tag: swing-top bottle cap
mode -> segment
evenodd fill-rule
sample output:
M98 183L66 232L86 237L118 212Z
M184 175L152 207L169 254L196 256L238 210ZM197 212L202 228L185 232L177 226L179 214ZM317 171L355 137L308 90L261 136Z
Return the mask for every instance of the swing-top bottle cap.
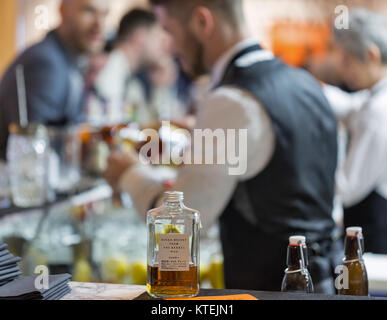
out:
M354 237L358 235L361 235L362 233L362 227L348 227L346 230L346 232L347 236L351 236Z
M289 245L294 246L296 246L305 245L306 241L306 237L304 236L296 235L298 236L291 236L289 239Z
M176 202L184 200L184 194L183 192L175 191L167 191L169 192L165 192L164 196L164 200L167 202Z

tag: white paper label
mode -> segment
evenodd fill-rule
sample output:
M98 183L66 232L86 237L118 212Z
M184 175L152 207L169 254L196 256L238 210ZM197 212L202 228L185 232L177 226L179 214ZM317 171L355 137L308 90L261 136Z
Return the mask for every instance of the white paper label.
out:
M159 250L158 255L159 271L189 271L190 256L189 243L189 235L183 234L175 234L172 233L168 234L159 234Z

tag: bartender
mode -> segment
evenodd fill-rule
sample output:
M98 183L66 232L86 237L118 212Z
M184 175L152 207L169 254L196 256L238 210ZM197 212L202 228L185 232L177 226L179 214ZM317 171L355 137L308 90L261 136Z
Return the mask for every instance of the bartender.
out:
M29 121L48 125L59 126L78 122L83 119L84 96L84 79L83 74L87 66L87 55L98 52L104 47L104 39L103 35L105 19L108 12L108 3L104 0L62 0L60 10L62 21L58 28L48 33L44 40L23 52L9 67L0 83L0 159L5 160L9 123L19 123L16 77L16 67L21 64L24 68L28 114Z
M205 164L185 165L179 172L173 188L184 192L187 204L201 212L204 231L219 220L224 257L226 288L279 291L285 267L288 236L302 233L314 249L310 264L310 268L317 292L334 293L332 269L338 262L335 256L342 255L340 243L334 240L337 229L332 217L334 193L335 172L337 164L337 125L335 117L319 83L306 72L288 67L273 57L272 53L265 50L247 33L241 0L215 0L211 1L189 0L153 0L156 14L160 22L173 38L178 57L188 73L197 77L211 71L211 89L204 96L198 108L197 129L247 130L247 153L239 160L247 162L246 171L236 175L230 175L230 164ZM151 167L140 163L137 154L112 154L105 176L114 188L130 194L137 210L143 217L162 195L164 186Z
M387 254L387 129L387 20L384 16L362 9L356 9L350 13L350 29L334 29L336 43L342 50L341 72L346 84L357 93L349 94L334 87L327 86L325 91L337 114L347 131L349 139L346 157L340 167L337 177L337 192L345 208L344 213L344 226L362 225L365 238L365 250L378 254Z

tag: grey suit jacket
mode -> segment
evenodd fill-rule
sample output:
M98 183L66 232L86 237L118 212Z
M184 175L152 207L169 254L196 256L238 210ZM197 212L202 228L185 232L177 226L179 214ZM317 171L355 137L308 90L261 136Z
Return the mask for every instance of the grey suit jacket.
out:
M31 47L21 54L11 65L4 75L0 83L0 159L6 159L6 148L8 136L8 128L10 123L19 121L16 79L15 71L17 65L21 64L24 66L27 98L28 118L30 122L39 123L52 126L61 126L82 121L83 117L84 83L82 75L76 64L74 56L70 52L63 44L60 40L55 30L52 30L43 41Z

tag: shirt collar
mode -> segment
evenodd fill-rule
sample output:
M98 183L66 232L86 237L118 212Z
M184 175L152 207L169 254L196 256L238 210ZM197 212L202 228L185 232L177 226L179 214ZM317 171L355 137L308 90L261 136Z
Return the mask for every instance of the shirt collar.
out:
M77 55L79 56L75 56L75 64L79 71L83 74L84 74L87 72L89 65L89 57L86 55Z
M225 52L215 63L212 69L211 78L211 87L213 87L220 82L225 73L227 68L231 61L238 53L247 48L254 45L258 44L257 40L253 38L248 38L241 41Z
M373 94L377 93L382 90L387 90L387 76L378 81L378 82L372 87L371 92Z

